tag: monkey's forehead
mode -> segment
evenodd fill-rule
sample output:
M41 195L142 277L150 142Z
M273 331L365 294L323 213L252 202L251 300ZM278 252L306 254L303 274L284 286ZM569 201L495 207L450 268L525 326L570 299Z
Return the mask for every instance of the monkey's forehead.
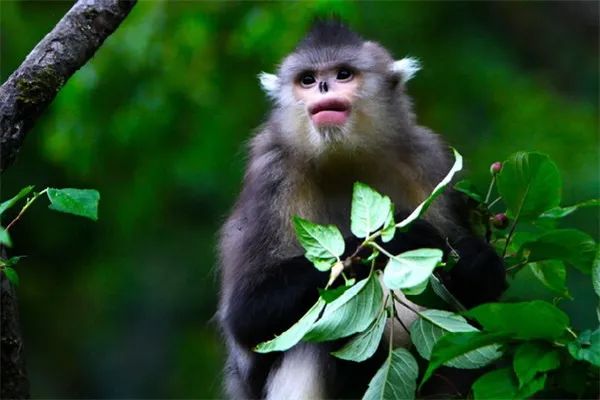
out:
M305 71L314 71L332 68L342 65L351 67L362 72L375 72L384 73L389 70L389 66L393 61L391 55L381 46L374 42L364 42L359 46L352 45L338 46L318 46L311 48L305 48L297 50L284 59L278 71L279 77L284 80L294 79L299 74Z

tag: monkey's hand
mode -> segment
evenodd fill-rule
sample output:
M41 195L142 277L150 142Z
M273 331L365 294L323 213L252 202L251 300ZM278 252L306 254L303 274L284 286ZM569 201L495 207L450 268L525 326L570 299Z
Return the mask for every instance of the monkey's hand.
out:
M453 241L451 250L446 239L438 230L425 220L415 220L406 231L396 233L392 241L388 243L383 243L378 239L377 243L390 253L396 255L406 251L422 248L437 248L443 250L446 260L450 255L452 250L455 250L459 258L456 264L450 271L436 271L449 291L464 305L468 308L484 303L497 300L506 288L505 270L502 260L491 246L482 239L472 235L467 235L457 240ZM363 265L373 251L369 248L360 248L361 241L355 238L347 238L346 243L348 252L344 261L344 271L348 271L351 276L362 278L368 275L370 262ZM375 269L383 269L387 264L387 257L381 254L375 260ZM396 221L404 218L405 214L397 214Z
M448 290L464 305L468 308L487 302L496 301L507 287L505 269L501 258L491 246L482 239L474 236L466 236L452 244L459 256L457 264L449 271L440 271L441 278Z
M397 231L393 239L387 243L383 243L379 237L375 242L392 254L396 255L410 250L414 250L422 248L438 248L447 253L449 249L443 236L431 224L424 220L416 220L410 225L406 231ZM364 277L368 275L370 264L371 266L370 258L373 252L372 248L368 246L361 246L362 240L353 237L345 239L347 252L344 255L344 271L349 273L351 276ZM388 259L385 255L379 254L375 260L373 260L375 269L382 270L387 265ZM409 213L398 213L395 220L401 220L406 217Z

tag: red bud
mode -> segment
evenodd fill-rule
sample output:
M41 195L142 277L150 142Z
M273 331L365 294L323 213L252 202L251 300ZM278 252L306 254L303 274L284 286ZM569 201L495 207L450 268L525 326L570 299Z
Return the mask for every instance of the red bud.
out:
M490 173L494 176L500 172L502 168L502 163L500 162L494 162L490 167Z
M508 227L509 221L508 217L503 213L498 213L490 218L492 224L495 228L500 229L504 229Z

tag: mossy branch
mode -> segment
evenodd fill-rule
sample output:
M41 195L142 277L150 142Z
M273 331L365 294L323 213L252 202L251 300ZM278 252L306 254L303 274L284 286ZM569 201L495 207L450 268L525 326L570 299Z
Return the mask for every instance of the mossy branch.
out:
M37 119L53 100L58 92L70 77L90 59L108 36L114 32L135 4L137 0L79 0L58 23L51 32L46 35L31 52L19 67L0 88L0 170L3 171L14 162L26 135Z

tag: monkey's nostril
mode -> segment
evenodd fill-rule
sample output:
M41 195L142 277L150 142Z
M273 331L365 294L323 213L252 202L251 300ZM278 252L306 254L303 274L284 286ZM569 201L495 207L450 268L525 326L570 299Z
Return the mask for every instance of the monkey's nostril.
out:
M328 91L328 87L327 82L323 81L322 80L319 84L319 91L322 93L326 93Z

